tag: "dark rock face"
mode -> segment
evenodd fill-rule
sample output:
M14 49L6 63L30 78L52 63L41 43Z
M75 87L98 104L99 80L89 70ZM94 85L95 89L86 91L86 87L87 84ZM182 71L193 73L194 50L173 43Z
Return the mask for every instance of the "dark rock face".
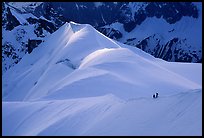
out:
M132 21L127 23L126 24L125 22L123 26L126 32L131 32L136 26L136 22Z
M112 28L100 28L96 29L98 30L102 33L109 37L110 38L111 38L116 40L122 37L122 33L117 30L116 30Z
M18 54L17 55L17 51L10 43L6 43L2 45L2 62L4 62L6 58L10 58L11 59L10 63L11 62L13 63L7 66L2 67L2 70L6 70L10 68L12 65L12 64L16 64L21 60L21 56L20 58Z
M73 69L76 69L77 68L76 65L75 65L68 59L63 59L61 60L56 62L56 64L60 64L58 63L63 64Z
M2 23L4 24L2 25L6 25L6 30L12 31L10 30L14 29L16 26L20 25L20 22L15 18L17 17L13 16L9 8L7 7L6 19L4 19Z
M197 55L201 55L201 51L193 51L189 49L187 52L184 47L182 46L186 44L185 42L186 40L184 39L174 38L169 41L166 43L161 43L159 38L155 35L152 36L148 37L141 41L139 44L135 45L137 47L148 53L149 53L154 56L154 57L163 59L167 61L184 62L196 62L200 63L202 61L202 57L200 57ZM156 45L155 47L151 47L152 44ZM130 41L129 42L130 44Z
M30 40L29 38L27 46L28 50L29 55L35 47L36 48L42 41L43 40Z
M44 37L50 33L52 33L57 30L57 29L53 23L43 19L39 18L32 18L33 16L30 17L29 15L25 16L20 16L24 14L26 14L20 12L13 7L11 7L5 2L3 2L2 5L2 67L3 65L2 69L3 73L5 71L19 62L23 56L27 53L31 53L33 49L39 45L43 40ZM23 23L19 23L19 18L17 18L17 13L21 20L22 19ZM29 38L31 37L32 39Z
M147 17L151 17L155 16L155 17L159 18L163 17L167 22L171 24L175 23L180 20L182 16L194 16L192 17L197 18L198 16L198 12L196 6L194 5L190 2L150 2L152 3L148 4L146 8L145 8L147 16Z
M136 24L139 25L147 18L147 16L143 10L138 10L140 11L136 12L134 17L135 21Z
M35 29L35 34L39 37L44 37L43 33L43 29L49 32L50 33L52 33L56 31L57 29L54 24L45 20L32 18L33 17L29 17L28 19L27 17L27 21L31 24L37 24L36 31Z
M118 11L116 5L111 2L105 2L102 6L98 7L95 6L94 2L45 2L47 3L43 3L41 15L50 20L60 22L56 24L61 24L66 21L68 21L66 22L72 21L80 23L87 23L92 25L93 26L103 26L107 24L109 24L113 22L117 19L117 15L113 13L119 12Z
M95 27L99 27L116 22L122 23L127 32L129 32L137 26L135 25L140 25L147 17L151 17L164 18L168 23L172 24L180 20L182 16L190 16L194 18L198 17L197 7L190 2L146 2L147 6L143 9L141 8L133 15L130 7L128 2L119 2L116 4L113 2L106 2L97 7L93 2L46 2L43 6L42 12L41 12L44 17L50 20L52 18L57 20L61 20L61 22L66 21L72 21L80 23L86 23L90 24ZM93 16L86 16L91 15Z

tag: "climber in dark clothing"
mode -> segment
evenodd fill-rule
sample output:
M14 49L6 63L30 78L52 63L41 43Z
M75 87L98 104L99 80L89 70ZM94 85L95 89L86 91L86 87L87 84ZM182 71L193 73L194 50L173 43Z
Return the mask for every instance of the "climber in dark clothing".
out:
M158 93L156 91L156 98L158 98Z
M158 98L158 94L157 91L154 95L153 93L153 98Z

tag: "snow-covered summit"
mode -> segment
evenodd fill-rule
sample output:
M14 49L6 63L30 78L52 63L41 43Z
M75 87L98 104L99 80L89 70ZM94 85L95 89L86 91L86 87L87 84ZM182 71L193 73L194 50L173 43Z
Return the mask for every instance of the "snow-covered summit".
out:
M143 54L138 55L134 52L126 48L122 48L122 45L108 38L94 29L93 27L87 24L82 24L82 25L71 22L69 23L65 23L59 30L54 33L41 45L33 51L30 55L26 55L18 65L7 72L3 77L6 76L5 80L8 80L3 89L3 99L8 100L27 100L35 98L49 97L48 94L59 93L58 91L66 92L67 90L71 92L70 94L61 94L65 97L63 99L67 96L72 98L72 92L76 90L80 97L85 94L91 95L92 91L96 95L100 95L110 93L107 90L110 84L121 84L122 89L114 88L113 94L126 98L142 96L149 96L155 90L156 90L169 94L196 88L201 88L200 84L198 84L172 71L161 66L164 61L157 61L153 56L151 60L145 57L146 53L139 51ZM91 85L96 80L108 80L96 85L96 87L90 87L80 91L83 85L86 82L85 77ZM22 92L16 96L16 92L19 91L19 88L23 88ZM19 78L12 80L15 86L14 86L8 81L12 78ZM80 88L76 86L69 87L71 84L75 86L76 82L80 84ZM97 75L91 76L91 73L94 69ZM129 87L133 88L127 92L123 91L128 91ZM89 74L90 71L90 74L87 78L85 74ZM93 76L93 81L89 77ZM32 81L28 79L32 77ZM19 86L15 84L19 82ZM28 84L24 88L24 84ZM84 85L85 88L88 85ZM200 64L197 65L199 68Z
M164 135L187 134L193 127L188 127L184 124L179 124L173 123L167 120L172 119L178 122L186 121L190 123L188 119L189 115L195 115L198 117L192 125L198 129L190 134L195 135L199 135L201 113L200 98L202 86L201 83L201 73L202 65L198 63L192 64L188 64L170 63L153 57L137 48L133 48L115 41L107 37L96 30L90 25L71 22L65 24L55 32L45 39L45 42L41 44L29 55L25 55L21 61L15 66L9 69L3 76L2 89L3 111L3 135L95 135L146 135L158 135L161 127ZM152 118L157 119L165 115L163 122L154 126L155 122L150 120ZM155 99L154 102L151 95L156 92L159 92L159 98L164 100ZM174 118L180 108L184 114L183 117ZM159 115L151 109L153 105L158 106L156 109L163 115ZM185 114L186 105L188 105L193 102L193 108L188 109ZM175 125L183 128L180 132L176 132ZM179 106L171 105L177 103L178 105L180 100L183 104ZM148 132L148 125L155 129ZM12 121L10 114L16 112L14 116ZM169 108L175 108L175 111L169 111ZM142 127L137 123L141 123L145 126ZM131 113L138 117L131 117ZM165 122L169 126L164 128ZM136 127L127 128L132 125ZM168 134L169 130L174 131ZM112 124L108 125L112 119ZM130 119L124 124L125 120ZM139 127L143 130L138 131ZM141 116L142 122L139 121ZM189 103L186 99L190 99ZM194 113L198 110L198 114ZM122 126L117 128L114 126Z
M67 21L73 21L81 23L86 23L91 24L95 28L110 38L132 46L137 47L150 54L158 58L173 62L202 62L202 2L98 2L94 3L86 2L2 2L2 65L2 73L6 72L11 67L16 65L21 60L24 55L31 53L34 48L38 47L39 44L44 42L45 37L53 33ZM67 8L70 11L75 11L73 12L67 12Z

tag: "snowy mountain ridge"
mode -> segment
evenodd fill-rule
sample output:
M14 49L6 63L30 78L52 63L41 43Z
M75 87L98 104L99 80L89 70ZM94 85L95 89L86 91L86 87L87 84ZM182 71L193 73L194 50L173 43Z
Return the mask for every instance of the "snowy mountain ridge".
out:
M176 62L202 62L202 4L198 2L120 2L96 2L94 3L80 2L8 2L2 2L2 52L3 64L2 73L6 72L11 67L16 65L22 58L26 54L30 54L34 48L35 48L41 43L43 43L45 38L54 32L66 22L73 21L81 23L91 24L95 28L110 38L132 46L139 48L155 57L163 59L167 61ZM67 12L68 8L70 12Z
M166 76L171 76L171 73L174 77L173 72L172 72L152 63L152 60L147 59L141 56L137 56L130 50L122 48L116 43L97 31L89 25L80 25L72 23L66 23L56 32L52 35L50 37L46 42L41 45L41 49L35 50L29 55L33 56L26 55L21 64L25 65L34 73L39 74L34 76L36 77L43 73L43 75L47 74L46 77L52 70L52 68L56 66L68 65L68 70L83 69L88 65L95 66L105 63L104 68L106 65L114 67L114 63L116 63L130 67L130 71L134 69L131 64L146 65L143 67L142 65L139 69L145 70L150 73L149 69L151 65L153 69L156 68L161 68L161 71L165 73L166 71ZM181 76L184 87L200 86L189 81L188 80L184 81ZM20 65L15 65L17 66L12 69L16 70L16 68L20 72L25 72ZM6 72L6 74L10 74L13 70ZM144 68L148 63L148 70ZM15 91L19 89L11 88ZM60 64L65 62L66 60L66 64ZM113 58L109 59L109 56ZM149 77L149 75L143 75ZM164 77L159 79L165 79ZM33 88L37 88L38 85ZM12 93L11 90L8 91ZM55 38L58 36L58 39ZM151 59L152 57L148 57ZM55 42L52 41L55 40ZM38 67L41 66L41 68Z
M3 74L2 91L3 116L2 121L3 135L201 135L202 105L202 79L201 75L202 71L202 64L198 63L184 63L168 62L154 57L141 50L121 43L113 40L107 37L88 24L79 24L71 22L66 23L55 32L48 36L37 48L33 49L32 53L25 55L20 62ZM159 98L153 100L152 96L155 92L159 92Z

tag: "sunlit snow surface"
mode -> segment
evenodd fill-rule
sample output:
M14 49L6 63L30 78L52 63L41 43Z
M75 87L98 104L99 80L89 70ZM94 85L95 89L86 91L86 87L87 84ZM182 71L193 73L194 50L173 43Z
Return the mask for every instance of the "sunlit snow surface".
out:
M92 26L85 24L77 24L72 22L65 24L57 31L51 35L29 55L25 55L19 63L6 72L2 77L2 109L3 116L2 119L2 131L3 135L202 135L202 64L198 63L170 63L153 57L138 49L112 40L95 30ZM153 99L152 95L156 92L160 93L158 99Z

